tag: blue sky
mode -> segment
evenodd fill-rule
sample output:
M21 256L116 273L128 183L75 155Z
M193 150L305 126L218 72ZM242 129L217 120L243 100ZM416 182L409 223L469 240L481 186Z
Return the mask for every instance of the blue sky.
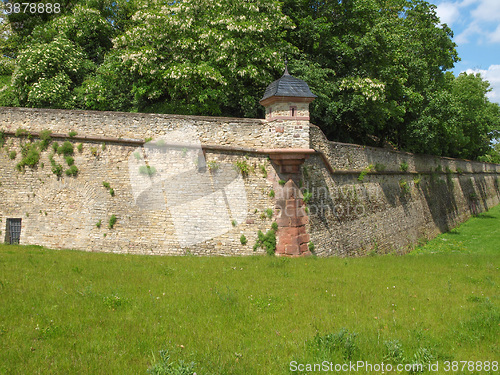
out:
M494 90L488 94L491 101L500 103L500 0L430 0L429 2L434 3L437 7L436 11L442 22L447 24L454 32L454 42L458 45L457 50L461 61L457 63L453 72L457 75L461 72L480 72L483 78L489 81Z

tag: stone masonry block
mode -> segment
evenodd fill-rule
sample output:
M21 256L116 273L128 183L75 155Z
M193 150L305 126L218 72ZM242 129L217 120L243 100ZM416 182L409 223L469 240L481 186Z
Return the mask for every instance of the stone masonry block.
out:
M296 237L293 237L287 234L282 234L279 238L278 242L279 242L280 245L289 245L294 243L295 241L296 243Z
M298 240L299 244L303 244L309 242L310 240L310 235L308 234L302 234L298 236Z
M301 226L305 225L308 223L308 219L310 219L306 216L301 216L303 217L294 217L290 218L290 226L298 227Z
M289 227L290 225L290 218L285 216L286 217L280 217L276 219L276 221L278 225L278 227Z
M297 244L293 244L291 245L286 245L285 248L285 254L290 255L300 255L300 249L298 245Z
M299 207L299 205L296 199L287 199L286 202L286 208L295 208Z
M300 252L301 254L305 254L305 253L309 252L308 245L307 243L303 243L299 245Z
M276 250L275 253L279 255L284 255L285 253L285 245L283 244L279 244L276 246Z

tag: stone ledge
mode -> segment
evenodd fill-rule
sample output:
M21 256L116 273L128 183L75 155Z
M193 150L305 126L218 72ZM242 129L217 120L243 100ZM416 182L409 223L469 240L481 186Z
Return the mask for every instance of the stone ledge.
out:
M113 111L78 110L51 109L47 108L8 107L0 107L0 113L5 112L43 113L65 115L84 115L87 117L88 115L111 116L117 117L122 116L127 117L146 118L144 117L157 118L174 119L193 120L215 122L229 122L244 123L261 124L266 122L263 119L247 118L221 117L184 115L166 114L125 112Z

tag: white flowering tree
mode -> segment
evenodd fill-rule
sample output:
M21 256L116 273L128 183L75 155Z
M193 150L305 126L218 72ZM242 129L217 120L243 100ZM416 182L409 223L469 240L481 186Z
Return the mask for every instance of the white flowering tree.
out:
M142 106L161 101L164 110L173 113L217 114L255 116L258 109L256 100L270 82L278 77L276 67L281 65L284 51L292 49L284 40L283 35L286 28L292 28L292 23L282 14L280 2L273 0L238 1L230 0L187 0L178 2L164 1L146 2L133 17L135 25L113 41L123 63L136 77L136 84L132 87L137 104Z
M117 32L117 26L124 23L119 19L106 19L106 15L110 16L112 12L109 6L102 9L91 8L80 4L70 6L61 2L61 11L56 14L35 14L26 25L22 24L21 32L14 32L11 36L17 43L17 52L13 47L9 49L15 57L16 67L12 79L12 89L17 96L16 101L21 105L37 107L68 108L82 107L81 85L85 78L94 71L103 61L106 54L112 47L112 38ZM27 36L24 26L29 27L32 31ZM15 14L10 16L14 20L22 16ZM97 2L96 6L111 3L107 2Z
M82 49L63 36L59 36L49 43L37 43L22 51L17 60L17 68L13 75L13 84L18 93L20 104L35 107L64 108L74 108L76 104L76 97L72 91L94 67L93 63L87 59Z
M77 5L73 9L71 14L63 15L46 24L36 27L33 31L31 40L43 42L49 42L58 36L63 36L74 43L77 46L81 47L87 58L96 63L102 63L105 53L112 48L112 39L114 31L112 26L101 14L98 10Z

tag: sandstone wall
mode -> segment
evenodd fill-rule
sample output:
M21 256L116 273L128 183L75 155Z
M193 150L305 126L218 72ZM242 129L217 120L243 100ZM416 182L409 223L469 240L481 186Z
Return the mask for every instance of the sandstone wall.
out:
M126 139L156 139L169 136L172 131L186 128L196 133L200 142L204 144L227 145L238 147L257 148L307 148L309 144L309 131L307 123L301 122L273 123L267 123L263 120L253 119L172 115L116 112L82 111L71 111L47 109L25 108L13 108L1 107L0 112L0 129L14 131L21 128L31 131L50 130L55 133L62 133L66 134L75 130L79 135L111 137Z
M271 227L274 204L269 192L279 179L266 155L261 153L204 149L203 168L199 168L201 143L219 146L229 145L250 150L265 147L308 147L308 128L301 125L287 124L269 125L254 119L214 118L145 114L53 110L47 109L1 108L0 113L0 130L8 133L5 146L0 151L0 239L4 241L7 218L22 218L21 243L42 245L54 248L71 248L92 251L162 254L195 254L246 255L254 253L252 248L259 230L266 232ZM61 143L68 139L75 147L74 160L79 172L76 177L63 175L58 178L51 170L51 147L43 152L36 168L26 167L21 173L15 169L21 159L22 145L31 142L25 137L16 137L12 133L21 128L33 133L47 129L63 136L52 140ZM139 173L139 169L151 166L157 171L151 176ZM186 143L190 146L174 149L167 146L171 142ZM55 154L53 159L67 169L63 156ZM158 141L152 146L142 145L147 137ZM108 227L112 214L118 219L112 230ZM242 176L241 165L249 169L249 173ZM78 133L73 138L67 137L70 130ZM242 234L248 240L246 245L241 244ZM102 185L107 182L115 195ZM13 160L9 156L14 150L17 155ZM82 144L82 152L77 151L77 144Z
M307 189L311 195L308 204L307 234L300 235L313 241L317 255L358 255L374 250L382 252L405 248L423 238L429 238L466 220L471 214L485 210L498 203L500 198L499 181L500 166L424 155L416 155L360 146L329 142L318 128L303 122L199 117L166 115L14 108L0 108L0 131L6 132L5 144L0 150L0 240L4 241L7 218L22 218L21 243L95 251L150 254L251 255L259 230L265 232L283 216L283 207L289 206L283 184L291 178L302 190ZM51 146L43 152L37 166L16 170L24 146L30 139L13 135L19 127L36 133L48 128L55 134L53 140L61 143L67 140L75 146L74 160L79 174L58 177L53 173L50 158ZM280 172L282 168L268 157L269 148L314 149L319 152L308 157L298 176ZM55 154L53 159L67 169L63 156ZM108 227L112 214L118 219L113 228ZM249 241L244 246L240 240L242 235ZM78 133L72 139L68 135L70 130ZM406 171L400 170L403 162L409 167ZM145 138L154 138L153 142L144 144ZM188 143L189 147L170 145ZM113 189L113 196L103 182ZM367 174L360 180L363 169ZM81 143L81 152L75 148Z
M447 231L468 219L471 215L489 209L500 202L500 166L498 165L424 155L419 155L357 145L329 142L318 128L313 126L311 130L311 147L322 152L333 167L333 171L328 171L322 158L316 155L308 159L303 168L303 186L311 192L312 197L309 203L310 216L309 233L319 255L355 255L373 251L385 252L405 249L423 239L431 238L442 232ZM363 178L361 171L367 172Z
M75 163L79 171L77 177L65 176L57 177L51 170L49 158L50 150L44 151L37 168L26 167L24 172L17 171L15 167L20 159L22 138L8 137L5 147L0 150L0 238L4 241L7 218L22 218L21 244L40 244L51 248L60 248L127 253L183 255L187 254L248 255L254 253L252 249L258 230L266 231L270 228L272 220L265 214L267 209L273 209L273 199L268 195L275 179L272 167L266 157L255 155L246 157L240 154L206 152L207 164L213 167L199 172L197 168L176 170L180 173L165 176L160 174L161 164L156 162L157 174L151 177L134 173L131 179L131 170L138 170L134 164L137 147L120 144L106 144L104 151L101 143L84 142L82 152L76 150L77 141L71 140L75 145ZM245 162L255 171L243 178L235 167L236 161ZM109 220L113 214L118 219L113 228L109 228ZM53 158L63 166L65 162L61 156L56 154ZM17 151L17 157L12 161L9 156L10 151ZM103 185L106 181L114 193L113 197ZM249 242L242 246L240 239L243 234ZM262 169L269 171L267 176L263 175ZM196 178L197 182L195 187L191 184Z

